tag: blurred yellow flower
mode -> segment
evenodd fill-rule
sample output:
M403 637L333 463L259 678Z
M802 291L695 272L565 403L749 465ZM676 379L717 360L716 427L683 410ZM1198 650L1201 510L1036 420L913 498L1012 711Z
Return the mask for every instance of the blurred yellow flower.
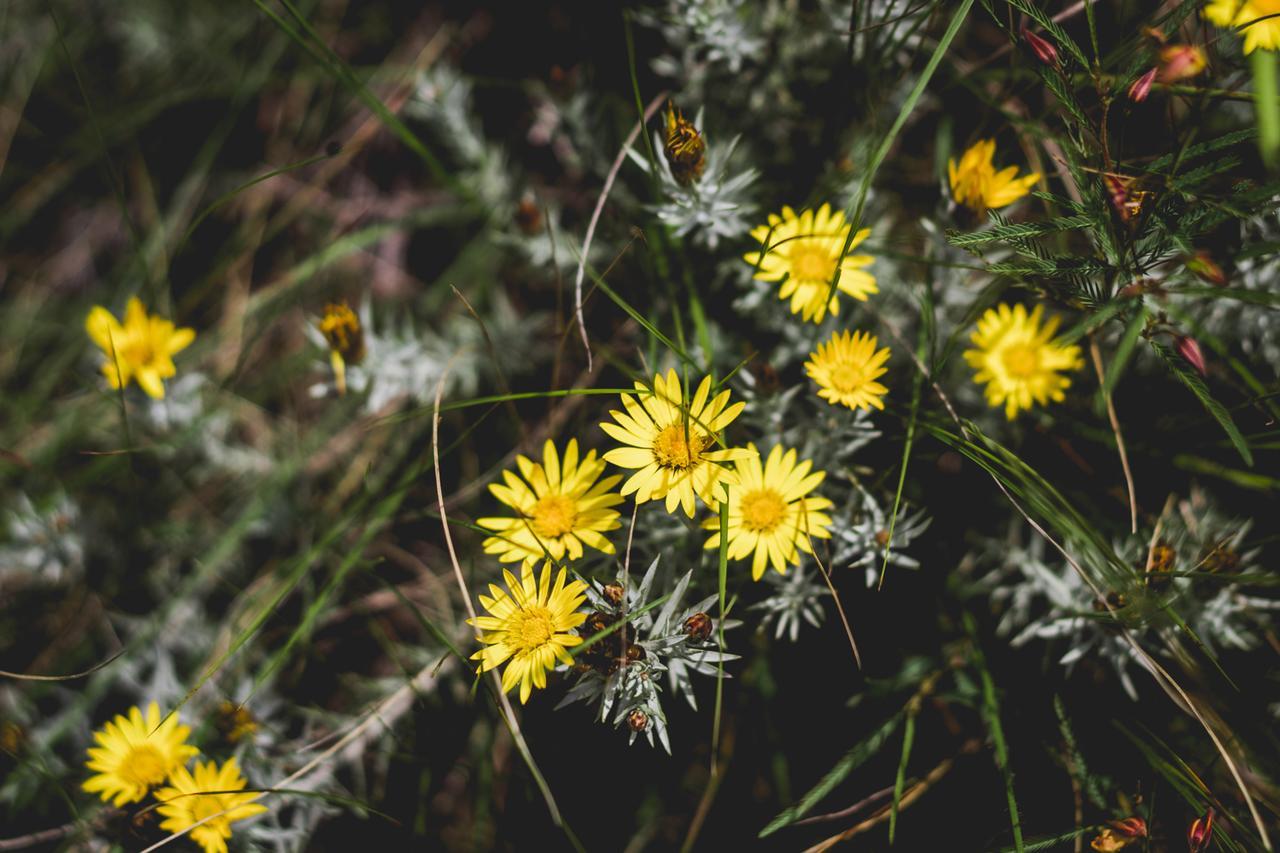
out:
M827 299L838 263L842 272L837 290L863 301L878 291L875 277L862 270L875 261L871 255L841 255L851 227L841 211L833 211L825 202L817 211L803 210L798 216L790 206L784 206L780 215L770 213L767 224L752 229L751 236L764 250L746 253L744 260L757 268L754 278L766 281L782 281L778 298L790 301L791 312L802 314L803 319L821 323L828 309L833 315L839 312L838 294L834 293ZM860 244L871 232L864 228L857 232L850 244L850 249Z
M735 462L740 483L730 488L727 511L728 557L739 561L752 554L752 579L761 580L768 565L785 575L789 563L799 565L801 552L812 553L811 538L830 538L831 517L821 512L834 504L822 496L808 496L825 479L825 472L810 473L812 462L806 460L797 464L797 452L775 444L763 466L753 443L747 447L754 455ZM717 531L704 545L708 550L720 546L719 517L705 520L703 527Z
M847 331L835 333L827 342L820 344L805 364L806 372L819 386L818 395L833 405L840 404L852 409L884 409L882 398L889 390L876 380L888 370L884 366L891 353L887 347L876 350L877 338L861 331L851 334Z
M246 787L246 781L240 773L236 760L232 756L219 769L214 761L196 762L194 775L185 767L177 767L170 776L170 786L157 790L158 811L164 818L159 827L170 832L180 832L194 826L188 835L208 853L227 853L227 840L232 837L231 823L246 819L267 810L265 806L252 802L259 794L253 792L237 793Z
M518 517L479 518L476 524L499 534L484 540L485 553L498 554L501 562L523 561L531 565L548 557L556 561L581 558L584 544L608 554L614 553L614 547L601 533L620 528L619 512L610 508L624 502L624 497L612 489L623 479L619 474L601 479L606 464L592 450L580 461L577 440L571 438L561 459L553 442L545 441L542 465L522 455L516 457L520 477L509 471L503 471L504 484L493 483L488 488L499 501L517 511Z
M1244 38L1243 51L1247 54L1258 48L1266 50L1280 50L1280 0L1210 0L1203 12L1204 17L1219 27L1241 29Z
M123 325L105 307L95 306L87 317L85 327L91 339L103 352L105 357L101 369L112 389L126 388L133 379L152 398L163 399L165 393L163 380L177 374L171 357L192 343L196 333L190 328L176 329L173 322L157 316L148 316L141 302L135 297L128 300Z
M99 794L104 801L112 801L116 807L141 800L151 788L163 782L172 772L198 753L198 749L185 743L191 729L180 723L177 714L170 715L162 724L158 703L150 702L145 717L136 705L126 715L118 715L94 734L96 746L88 749L87 768L96 773L81 785L86 792Z
M1059 375L1059 371L1076 370L1083 366L1080 348L1074 345L1060 346L1051 342L1059 324L1059 318L1053 317L1041 328L1043 306L1037 306L1029 316L1022 304L1012 306L1002 303L994 309L987 309L970 338L977 348L964 351L964 358L969 365L977 369L974 382L987 384L985 395L992 408L1004 405L1007 418L1011 420L1022 410L1064 399L1064 390L1072 384L1069 378Z
M723 464L749 455L749 451L739 448L716 449L716 435L740 414L746 404L740 402L729 406L730 391L726 389L709 401L712 379L704 377L690 401L683 399L680 379L672 368L665 376L655 375L652 390L636 381L637 395L621 394L624 411L613 410L609 413L618 423L600 423L603 431L626 446L605 452L603 459L622 468L639 469L622 487L621 495L635 494L636 503L665 498L666 511L670 513L679 505L690 519L694 515L695 495L711 506L719 498L718 483L736 483L736 475Z
M956 202L964 205L982 215L987 209L1004 207L1025 196L1040 179L1039 173L1033 173L1017 178L1018 166L1010 166L997 172L993 162L995 151L995 141L987 138L976 143L965 151L958 165L953 157L948 160L948 173L952 195Z
M323 316L316 326L330 346L330 358L335 378L335 384L339 394L346 394L345 368L347 363L358 364L364 357L366 352L362 328L358 317L345 300L327 304Z
M488 586L492 596L479 595L480 602L489 615L466 620L481 631L480 642L486 646L470 657L481 660L480 672L492 670L507 662L502 678L502 688L505 693L520 684L520 702L525 704L534 687L546 688L546 672L554 668L556 660L570 665L573 661L566 649L584 642L582 638L568 632L586 620L586 614L577 610L585 599L586 584L579 580L566 583L566 572L562 567L551 585L551 564L548 560L543 566L539 580L535 582L533 570L529 564L522 565L519 582L507 569L503 573L509 593L493 583Z

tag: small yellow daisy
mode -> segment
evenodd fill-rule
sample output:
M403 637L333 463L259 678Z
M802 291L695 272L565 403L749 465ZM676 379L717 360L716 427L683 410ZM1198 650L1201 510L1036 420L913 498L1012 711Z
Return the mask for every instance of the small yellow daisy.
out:
M86 792L99 794L104 801L112 801L116 807L141 800L151 788L162 783L168 775L198 753L198 748L185 744L190 731L188 726L180 724L178 714L173 714L162 722L158 703L150 702L145 715L135 705L126 715L118 715L93 735L97 746L88 749L89 760L85 766L96 773L81 785Z
M185 767L177 767L170 776L170 786L157 790L158 810L165 819L159 827L170 832L181 832L205 819L211 818L190 831L189 836L208 853L227 853L227 840L232 836L231 823L246 819L267 810L265 806L252 802L259 795L253 792L237 793L247 786L233 756L218 769L215 762L196 762L194 775Z
M811 538L830 538L831 517L821 512L834 504L825 497L808 495L825 479L825 472L809 473L812 463L806 460L797 464L796 450L774 445L763 467L758 454L735 462L740 483L730 489L727 514L728 558L740 561L752 554L752 579L761 580L768 564L781 574L786 574L788 563L799 565L801 552L812 553ZM719 517L708 519L702 526L717 531L706 543L707 550L720 546ZM755 445L749 444L748 449L755 453Z
M716 435L738 417L745 405L741 402L729 405L730 391L726 389L710 400L711 378L703 378L690 401L684 401L679 378L673 368L665 376L655 375L652 391L636 381L637 395L621 394L624 411L613 410L609 413L618 423L600 423L603 431L626 446L608 451L602 459L620 467L637 470L620 489L623 496L634 494L637 503L665 498L666 511L670 513L678 506L692 519L696 495L709 505L716 503L719 483L733 483L737 477L723 464L749 455L749 451L741 448L715 449Z
M1025 196L1040 179L1040 173L1033 173L1017 178L1018 166L1010 166L997 172L993 163L996 143L990 138L976 143L964 152L958 165L953 157L948 160L948 172L951 190L955 201L968 207L979 214L985 213L987 209L1004 207Z
M577 440L570 439L562 461L553 442L549 440L544 443L543 464L537 464L520 454L516 460L522 480L510 471L503 471L504 484L490 484L490 491L501 502L519 513L518 517L479 518L477 525L498 533L483 542L485 553L497 554L501 562L523 561L531 565L549 556L556 561L581 558L584 544L608 554L614 553L614 547L601 533L620 528L619 512L610 508L624 502L624 497L612 489L623 479L619 474L601 479L606 464L591 450L580 462Z
M90 338L105 353L101 369L111 388L118 389L136 379L141 388L152 398L163 399L165 393L163 380L176 374L172 356L190 345L195 340L195 331L189 328L177 329L172 321L156 316L148 316L141 302L135 297L128 300L123 326L106 307L95 306L88 315L85 326Z
M805 365L807 375L819 385L818 395L833 405L840 404L852 409L884 409L882 398L889 389L875 380L888 371L884 365L891 354L888 348L876 349L878 338L861 331L851 334L847 330L834 334L827 342L820 344Z
M1266 50L1280 50L1280 0L1210 0L1203 12L1204 17L1219 27L1228 28L1240 28L1244 38L1243 51L1247 54L1258 48Z
M789 205L782 208L781 215L770 213L767 224L752 229L751 237L765 249L747 253L743 259L757 269L754 278L765 281L783 281L778 298L790 301L791 313L801 313L805 321L822 322L828 309L834 315L839 313L838 295L834 293L827 299L838 263L842 271L837 289L862 302L878 291L875 277L862 270L875 261L871 255L841 255L851 227L841 211L832 212L830 205L825 203L816 212L805 209L798 216ZM857 232L850 244L850 249L860 244L871 232L864 228Z
M1029 316L1022 304L1012 306L1002 303L995 308L986 310L970 338L977 348L966 350L963 355L968 364L978 370L973 381L987 384L985 395L992 408L1004 405L1007 418L1011 420L1022 410L1030 409L1034 403L1045 406L1050 400L1060 402L1071 383L1069 378L1059 375L1058 371L1075 370L1083 366L1080 347L1074 345L1060 346L1050 342L1059 324L1059 317L1052 317L1040 328L1043 306L1037 305Z
M579 580L566 583L566 570L560 568L553 587L551 583L551 563L547 560L536 583L531 565L523 564L519 582L508 569L503 571L509 593L493 583L488 586L492 596L478 595L480 603L490 615L466 620L481 631L480 642L486 646L470 657L481 660L480 672L492 670L507 662L502 678L502 688L505 693L520 684L520 703L526 703L534 687L546 688L546 672L556 666L556 660L570 665L573 661L566 649L584 642L582 638L569 632L586 620L586 613L577 611L585 599L586 584Z

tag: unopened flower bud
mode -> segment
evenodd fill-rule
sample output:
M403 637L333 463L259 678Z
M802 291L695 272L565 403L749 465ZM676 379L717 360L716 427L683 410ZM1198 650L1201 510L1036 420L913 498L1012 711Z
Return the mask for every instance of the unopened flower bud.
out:
M1179 354L1197 370L1202 376L1207 375L1207 368L1205 359L1202 349L1196 340L1189 336L1179 336L1176 342L1176 347Z
M1163 47L1160 52L1159 80L1164 83L1174 83L1189 79L1200 74L1207 67L1207 60L1203 50L1196 45L1176 44Z
M686 619L684 623L684 631L690 638L703 641L709 638L713 628L712 618L704 612L697 612Z
M1212 837L1213 825L1215 811L1211 806L1203 817L1195 819L1191 824L1188 831L1188 843L1189 853L1201 853L1206 850Z
M1058 53L1056 48L1051 42L1029 30L1024 29L1021 34L1022 38L1027 44L1038 59L1042 62L1049 65L1056 65L1058 61Z
M1200 250L1186 262L1187 268L1193 273L1206 282L1219 287L1224 287L1227 283L1227 277L1220 265L1215 262L1210 254L1204 250Z
M1131 817L1119 820L1113 820L1108 822L1109 826L1118 834L1126 838L1131 839L1143 838L1147 836L1147 826L1145 820L1139 817Z
M622 585L615 583L610 583L603 586L602 593L605 599L615 606L620 605L623 599L624 591Z
M635 709L628 716L628 724L631 730L638 733L646 730L649 725L649 718L643 710Z
M1159 70L1159 67L1153 67L1135 80L1128 90L1128 96L1130 100L1136 103L1140 103L1148 97L1150 90Z

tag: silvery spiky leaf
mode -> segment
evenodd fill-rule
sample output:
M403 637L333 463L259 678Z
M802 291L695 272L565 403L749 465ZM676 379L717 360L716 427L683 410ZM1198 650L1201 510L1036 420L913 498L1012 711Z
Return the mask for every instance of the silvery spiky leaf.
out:
M832 560L833 567L864 568L867 587L876 586L887 556L888 564L908 569L919 569L919 562L903 550L927 529L931 522L924 509L912 511L905 504L900 507L890 542L890 515L872 495L860 486L856 486L845 509L835 516L831 531L834 544Z
M717 596L711 596L689 606L681 606L692 577L692 570L681 577L660 606L638 613L660 597L656 582L659 558L655 558L638 584L628 583L625 571L618 574L617 582L624 590L617 604L606 592L606 585L594 580L589 583L587 597L602 624L615 624L627 614L635 614L624 627L599 641L599 650L576 653L579 678L557 708L579 701L598 703L600 719L618 726L628 725L638 711L648 723L641 730L631 727L630 743L643 731L651 746L656 736L671 753L666 714L661 706L661 676L665 671L671 692L683 695L693 708L697 710L692 674L717 676L723 663L739 657L719 650L714 637L719 626L707 613ZM686 625L696 615L707 632L705 639L686 629ZM726 619L725 631L741 623Z
M170 457L182 447L194 447L212 468L232 473L264 473L271 467L272 459L256 448L236 439L234 413L225 405L220 405L216 395L221 393L203 373L193 371L184 373L168 383L165 398L158 400L147 398L134 408L141 426L171 443L157 445L157 452ZM183 444L175 443L180 438Z
M765 582L774 588L774 593L762 601L752 605L749 609L765 611L760 623L760 631L768 630L770 623L774 623L774 637L779 640L785 633L793 643L798 640L802 622L806 622L814 627L820 627L824 614L822 599L830 594L830 590L809 573L803 562L785 575L770 571L764 577Z
M746 191L759 175L758 170L749 167L735 173L730 171L730 161L741 137L735 137L726 143L711 142L707 147L705 168L700 176L686 186L678 181L665 157L657 156L659 182L663 196L662 202L650 208L661 221L673 228L678 237L690 235L695 243L714 250L722 239L737 239L750 231L750 217L755 214ZM647 156L632 147L627 152L629 157L647 173L653 173ZM653 151L662 152L662 139L655 134ZM701 110L693 123L702 128Z
M639 13L636 18L644 23L661 29L665 43L680 54L658 57L651 62L655 71L668 76L702 77L707 67L718 67L736 75L747 61L761 54L764 48L764 41L759 31L759 17L745 0L692 0L688 2L670 0L662 11Z
M65 495L56 495L45 507L37 508L27 495L20 493L5 513L4 523L7 534L5 541L0 542L0 578L20 577L46 582L63 582L77 579L84 570L84 549L79 526L79 508Z

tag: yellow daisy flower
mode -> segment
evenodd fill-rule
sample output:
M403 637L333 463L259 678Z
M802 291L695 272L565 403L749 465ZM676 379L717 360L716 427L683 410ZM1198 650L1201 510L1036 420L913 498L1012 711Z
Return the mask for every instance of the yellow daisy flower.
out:
M584 642L582 638L568 632L586 620L586 613L577 611L585 599L586 584L579 580L566 583L566 569L559 569L553 588L551 581L551 563L547 560L536 583L531 565L523 564L519 582L508 569L503 571L509 593L493 583L488 586L492 596L478 595L480 602L489 615L466 620L481 631L480 641L486 646L470 657L481 660L480 672L492 670L507 662L502 679L504 693L520 684L520 702L525 703L534 688L546 688L546 672L555 666L557 660L569 665L573 662L566 649Z
M637 395L621 394L624 411L613 410L609 413L618 423L603 422L599 425L609 435L626 446L608 451L602 459L620 467L637 470L620 489L623 496L634 494L637 503L665 498L666 511L670 513L679 505L690 519L694 516L695 494L710 506L716 504L718 483L735 483L736 475L722 464L751 454L743 448L715 449L716 436L741 413L745 403L728 404L730 393L727 389L708 401L711 388L711 377L704 377L690 401L683 401L680 379L672 368L665 376L655 375L652 391L636 381Z
M136 379L141 388L152 398L164 399L163 379L177 374L171 357L191 344L195 338L195 331L189 328L176 329L173 322L157 316L148 316L141 302L135 297L128 301L123 326L106 307L95 306L87 317L85 327L91 339L103 352L105 357L101 369L111 388L118 389Z
M871 255L840 255L851 226L846 222L843 211L832 212L830 205L825 203L815 212L805 209L798 216L790 206L784 206L780 215L770 213L767 224L751 230L752 239L765 247L763 258L760 251L746 253L744 259L757 269L754 278L766 281L783 281L778 298L790 301L791 313L801 313L804 320L822 321L828 309L834 315L839 313L838 295L833 293L828 302L827 295L838 263L842 271L837 289L863 302L878 290L875 278L862 270L875 260ZM857 247L869 234L871 230L863 228L854 237L849 248Z
M1004 207L1025 196L1040 179L1040 173L1033 173L1017 178L1018 166L1010 166L997 172L993 163L996 143L991 138L976 143L965 151L958 165L953 157L948 159L948 172L952 195L957 203L965 205L980 215L988 209Z
M562 461L552 440L545 441L542 465L520 454L516 459L520 477L509 471L502 472L505 484L491 483L490 490L499 501L517 511L518 517L479 518L477 525L499 533L483 542L485 553L498 554L501 562L523 561L531 565L549 556L556 561L581 558L584 544L608 554L614 553L614 547L601 533L620 528L619 512L610 508L624 502L624 497L612 489L622 480L620 474L600 479L606 464L591 450L580 462L577 440L570 439Z
M1219 27L1228 28L1240 28L1244 38L1243 51L1247 54L1258 48L1266 50L1280 50L1280 0L1210 0L1203 12L1204 17Z
M1030 409L1034 403L1041 405L1064 399L1063 391L1071 385L1070 379L1059 375L1058 371L1080 369L1083 365L1080 348L1074 345L1060 346L1050 342L1059 324L1059 317L1053 317L1041 328L1043 306L1036 306L1029 316L1022 304L1012 306L1002 303L994 309L987 309L970 338L978 348L964 351L965 361L978 370L973 380L987 384L985 395L992 408L1004 404L1007 418L1011 420L1022 410Z
M884 409L882 398L889 389L875 380L888 371L884 366L890 355L888 347L875 350L878 342L876 337L860 331L853 334L844 331L834 334L827 342L820 344L805 365L807 375L819 384L818 395L833 405L841 404L853 409Z
M812 553L811 538L830 538L831 517L821 512L834 504L822 496L807 496L825 479L825 472L810 473L811 462L806 460L796 465L796 450L774 445L763 467L758 454L735 462L740 483L730 489L727 514L728 558L739 561L752 554L752 579L759 581L770 563L778 573L785 574L789 563L799 565L801 552ZM706 543L707 550L720 547L719 517L708 519L703 526L717 531ZM756 447L750 443L747 448L755 454Z
M104 801L112 801L116 807L141 800L151 788L162 783L168 775L198 753L198 748L185 744L191 729L181 724L176 713L161 722L161 715L157 702L150 702L145 716L136 705L126 715L118 715L93 735L97 746L88 749L89 760L85 766L96 773L81 785L86 792L99 794Z
M165 819L159 827L170 832L181 832L207 818L211 818L190 831L189 836L208 853L227 853L226 840L232 837L231 823L246 819L267 810L265 806L252 802L259 794L254 792L236 793L247 786L233 756L218 769L215 762L196 762L194 775L185 767L177 767L170 776L170 786L157 790L158 811Z

